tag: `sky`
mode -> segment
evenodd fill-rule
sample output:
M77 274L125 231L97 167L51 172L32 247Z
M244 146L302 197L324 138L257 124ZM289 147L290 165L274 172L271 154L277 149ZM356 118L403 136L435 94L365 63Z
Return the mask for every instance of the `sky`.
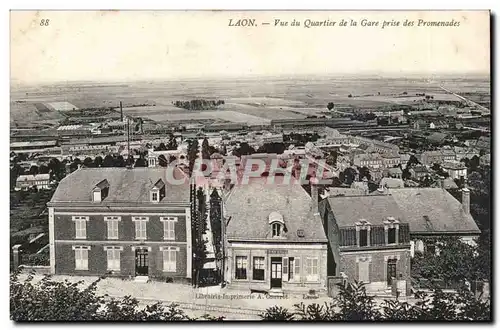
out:
M391 75L420 74L426 75L471 73L490 74L490 21L488 11L392 12L324 12L312 11L298 12L288 11L262 12L200 11L196 12L176 11L12 11L10 19L11 83L34 83L90 80L100 81L167 80L171 79L295 75L387 74ZM459 27L415 27L401 26L405 20L418 22L419 18L428 21L458 21ZM360 26L362 19L370 21L400 21L400 27ZM228 26L230 18L234 23L243 18L255 19L257 26L251 27ZM304 27L304 21L337 21L336 26ZM357 21L358 26L337 26L341 19ZM290 22L288 26L274 26L274 19ZM49 26L40 26L41 19L49 19ZM300 22L302 26L290 26L293 20Z

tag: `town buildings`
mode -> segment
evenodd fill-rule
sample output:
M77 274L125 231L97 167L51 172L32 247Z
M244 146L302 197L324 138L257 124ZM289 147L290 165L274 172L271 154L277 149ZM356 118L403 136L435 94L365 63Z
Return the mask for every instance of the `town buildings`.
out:
M464 164L455 162L447 162L441 165L442 169L448 173L450 178L455 179L466 179L467 177L467 168Z
M107 275L145 278L152 277L170 281L188 281L192 276L192 254L190 190L186 177L178 168L81 168L64 178L59 184L51 200L48 204L50 247L50 266L52 274L87 275Z
M316 185L312 187L312 199L298 183L286 184L277 176L274 184L267 183L267 178L252 178L247 185L237 185L230 191L225 203L224 216L227 220L226 242L227 252L225 278L229 288L259 290L274 292L307 292L311 290L325 290L327 270L327 241L318 211L318 193Z
M38 174L36 175L20 175L16 180L16 189L19 190L26 190L35 187L38 189L49 189L50 187L50 174Z

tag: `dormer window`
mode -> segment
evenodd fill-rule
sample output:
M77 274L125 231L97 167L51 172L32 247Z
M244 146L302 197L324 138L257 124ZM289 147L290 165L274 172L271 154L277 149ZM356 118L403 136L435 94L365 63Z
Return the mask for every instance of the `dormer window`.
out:
M165 196L165 184L162 179L159 179L153 186L151 189L150 194L150 201L154 203L157 203L161 201Z
M92 193L92 201L95 202L100 202L105 199L108 195L109 189L109 185L108 181L105 179L101 181L93 188Z
M278 237L283 237L284 235L285 230L285 226L283 218L281 214L277 212L272 212L269 216L269 223L271 227L271 233L273 238Z
M363 219L359 220L361 221L356 222L356 231L357 243L358 247L363 247L370 246L370 237L371 225L367 220Z
M281 224L279 223L273 223L272 226L272 237L276 237L280 236L281 232Z
M387 245L394 244L398 244L399 239L399 221L393 217L389 217L384 221L385 239Z

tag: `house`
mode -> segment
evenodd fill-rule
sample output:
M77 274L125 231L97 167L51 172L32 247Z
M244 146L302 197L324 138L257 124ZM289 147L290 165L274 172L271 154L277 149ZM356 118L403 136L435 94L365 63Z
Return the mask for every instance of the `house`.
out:
M409 226L394 199L389 195L368 195L359 196L330 197L320 202L320 210L329 244L328 276L342 276L348 281L356 281L365 283L367 291L373 293L383 294L395 284L402 295L407 295L410 279L410 247Z
M379 186L383 188L403 188L404 186L404 181L400 178L393 178L385 177L380 181Z
M444 162L451 162L455 160L456 156L454 150L448 149L442 149L440 150L430 151L426 151L421 154L420 160L423 165L428 165L428 166L432 165L436 163L440 164Z
M410 226L410 234L412 242L412 256L415 251L422 251L425 249L424 242L426 238L438 238L444 236L460 237L463 241L470 243L479 236L480 231L470 213L470 192L468 188L462 189L462 202L459 201L443 188L401 188L399 189L389 189L389 192L403 213Z
M173 167L163 168L81 168L61 180L51 200L47 205L49 214L50 266L52 274L83 275L101 276L105 274L122 277L136 277L142 280L149 278L160 278L164 280L189 281L192 277L192 252L190 186L188 180L181 170Z
M248 184L234 186L225 200L224 216L228 221L226 232L226 255L225 278L229 288L270 291L273 295L283 292L307 292L311 290L321 291L326 289L327 241L317 207L319 198L317 186L311 186L312 197L297 183L285 184L277 175L271 185L265 177L250 179Z
M413 167L409 170L409 171L411 175L411 178L418 180L419 180L426 177L430 175L430 173L427 167L423 165L417 165Z
M16 190L27 190L31 188L35 187L38 189L50 189L50 175L48 174L38 174L36 175L20 175L16 180Z
M467 177L467 168L464 164L460 163L452 162L446 162L441 166L443 170L447 172L448 173L450 178L455 179L466 179Z
M366 167L370 169L374 169L383 168L384 164L384 161L380 154L376 153L366 153L362 154L358 154L354 156L353 160L353 164L359 167Z
M384 173L386 177L397 178L402 178L402 171L400 167L392 167L394 168L389 168L385 170L384 169Z
M187 155L183 150L170 150L156 151L149 148L147 157L148 163L148 167L152 168L160 166L160 157L164 158L167 164L171 162L171 159L176 161L179 164L187 165L189 164L188 160Z
M399 153L395 152L392 152L388 153L382 154L382 158L384 167L389 168L393 168L391 167L397 166L401 164L401 157Z

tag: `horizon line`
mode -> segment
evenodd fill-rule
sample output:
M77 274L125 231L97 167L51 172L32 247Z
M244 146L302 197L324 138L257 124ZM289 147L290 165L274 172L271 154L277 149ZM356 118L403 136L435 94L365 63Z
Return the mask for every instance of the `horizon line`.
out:
M288 74L256 74L208 76L190 76L163 78L146 78L148 77L132 79L123 78L117 79L95 78L86 79L48 80L27 82L25 81L18 81L14 78L10 78L10 87L17 86L54 85L61 84L105 83L106 84L148 82L203 81L212 80L216 81L237 80L249 80L263 78L283 79L304 78L353 78L357 77L372 78L409 78L413 79L417 78L421 79L458 78L462 75L468 75L474 78L478 77L491 79L491 72L471 71L453 72L445 71L443 72L386 72L380 73L370 72L348 73L300 73L296 74L292 73ZM467 79L467 77L462 78Z

